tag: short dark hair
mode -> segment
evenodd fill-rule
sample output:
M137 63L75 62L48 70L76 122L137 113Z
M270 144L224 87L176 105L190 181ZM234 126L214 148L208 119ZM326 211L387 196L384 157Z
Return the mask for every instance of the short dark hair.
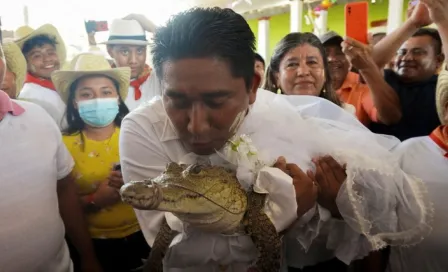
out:
M318 37L312 33L307 32L303 33L295 32L297 33L290 33L283 38L276 46L268 68L265 82L264 89L274 92L276 92L279 86L275 86L275 73L278 73L280 68L280 64L286 54L293 49L299 46L307 44L312 46L318 49L323 60L325 75L325 82L322 90L319 96L332 102L341 107L342 104L338 96L332 86L332 82L331 75L325 49Z
M261 55L257 53L255 53L255 61L258 61L262 63L263 65L264 67L265 65L265 61Z
M255 37L248 24L243 17L232 10L227 8L216 8L194 8L176 15L171 18L165 26L159 28L154 35L152 49L154 67L159 78L162 78L162 66L167 61L188 58L201 58L205 57L218 58L228 63L234 77L243 77L247 86L248 90L252 84L254 74L255 54Z
M22 53L26 56L33 48L37 47L41 47L47 44L51 45L55 47L56 47L57 44L56 37L44 34L42 34L34 37L26 41L25 42L22 47Z
M433 45L435 53L438 55L442 54L442 41L439 33L438 30L429 28L421 28L411 37L418 37L427 36L431 37L433 41Z

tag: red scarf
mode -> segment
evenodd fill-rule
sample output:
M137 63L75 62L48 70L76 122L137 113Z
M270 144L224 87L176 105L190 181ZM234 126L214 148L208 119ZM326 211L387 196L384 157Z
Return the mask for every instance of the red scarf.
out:
M24 83L33 83L49 89L56 91L56 89L52 81L48 79L39 78L34 76L29 73L27 73Z
M430 134L430 138L441 148L446 152L444 155L447 159L448 157L448 126L439 126Z
M137 79L131 80L130 85L131 86L134 88L134 92L135 98L136 101L140 99L142 95L141 89L140 88L143 83L147 80L150 75L151 71L150 67L147 65L146 64L142 73Z

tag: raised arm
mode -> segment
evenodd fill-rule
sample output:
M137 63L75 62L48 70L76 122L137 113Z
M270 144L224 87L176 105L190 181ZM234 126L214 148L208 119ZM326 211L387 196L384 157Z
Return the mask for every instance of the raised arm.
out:
M420 28L428 25L432 23L427 9L423 3L419 3L415 6L409 5L407 15L408 13L408 18L403 25L391 33L385 36L374 48L372 55L375 63L381 68L385 66L394 56L402 44L406 41Z
M155 33L157 26L150 20L145 16L141 14L130 14L126 16L122 19L129 20L134 20L138 21L145 31L152 33Z
M359 71L369 88L370 92L376 111L372 109L367 110L370 116L376 113L375 120L377 120L384 124L389 125L399 122L401 120L402 114L400 102L398 95L385 80L380 70L374 62L372 58L371 47L363 44L357 41L347 37L342 44L343 51L346 55L353 67L359 70Z
M441 37L443 47L442 49L445 56L448 56L448 2L445 0L421 0L422 5L425 5L429 11L430 18L436 25L438 29L439 33Z

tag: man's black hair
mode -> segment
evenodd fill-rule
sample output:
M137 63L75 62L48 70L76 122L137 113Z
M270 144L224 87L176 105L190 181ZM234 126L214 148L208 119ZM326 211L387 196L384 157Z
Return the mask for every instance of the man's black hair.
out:
M34 37L26 41L23 45L22 49L22 53L26 56L33 48L37 47L41 47L47 44L51 45L55 47L56 47L57 43L56 38L52 36L44 34L42 34Z
M436 56L442 54L442 41L439 33L438 30L429 28L421 28L411 37L418 37L427 36L431 37L433 41L433 45Z
M230 9L223 9L217 8L194 8L176 15L171 18L165 26L159 28L154 35L154 42L152 47L153 63L159 78L162 78L162 67L165 62L188 58L217 58L225 61L229 64L233 77L243 77L248 89L252 84L254 74L255 54L255 37L249 26L244 18Z
M255 53L255 61L258 61L262 63L265 68L265 61L261 55L257 53Z

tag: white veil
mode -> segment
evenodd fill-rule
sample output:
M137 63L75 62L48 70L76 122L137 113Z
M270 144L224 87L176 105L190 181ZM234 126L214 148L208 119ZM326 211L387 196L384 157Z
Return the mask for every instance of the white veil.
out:
M429 221L432 217L432 211L423 183L418 178L409 176L401 170L398 160L388 151L399 143L397 138L373 134L351 115L341 108L328 101L317 97L277 95L264 90L259 90L256 101L240 130L245 131L258 149L267 152L266 163L284 155L288 162L296 163L304 170L314 168L309 159L321 155L331 155L341 164L347 163L347 178L341 188L337 197L337 205L344 221L332 219L328 211L319 206L305 214L287 236L287 240L295 240L294 244L300 245L304 252L309 250L313 240L325 233L324 238L320 237L322 245L331 253L324 257L310 256L313 260L300 259L301 266L314 264L334 256L347 263L365 256L371 251L380 249L388 245L410 245L420 242L430 231ZM287 255L295 259L300 258L296 249L287 249Z
M346 163L347 177L337 196L337 205L344 220L333 219L327 210L317 205L298 220L283 239L286 249L285 253L287 266L302 267L315 264L336 257L346 263L365 257L371 251L377 250L389 245L410 245L420 242L431 230L429 224L433 212L423 184L418 178L409 176L401 170L397 158L389 151L400 142L394 137L373 134L352 115L336 105L319 97L305 96L289 96L279 95L260 89L257 95L257 99L239 128L236 137L248 134L254 146L260 151L261 158L268 166L280 156L284 156L288 162L295 163L303 170L313 169L311 158L321 155L332 155L339 163ZM264 188L269 194L265 209L274 223L290 221L295 215L295 196L291 189L291 183L277 183L273 177L269 188ZM207 249L202 257L189 250L188 235L182 235L187 245L183 248L179 242L177 252L183 256L183 262L200 262L204 259L213 259L205 255L216 255L216 251ZM236 240L244 246L233 246L239 249L249 245L237 237L226 237L229 249ZM205 240L212 244L219 244L212 239L220 239L214 236L206 236ZM179 255L168 253L167 258L174 260L180 259ZM240 183L249 182L256 185L259 180L246 180L240 179ZM236 254L235 259L249 253ZM286 204L292 207L280 209Z

